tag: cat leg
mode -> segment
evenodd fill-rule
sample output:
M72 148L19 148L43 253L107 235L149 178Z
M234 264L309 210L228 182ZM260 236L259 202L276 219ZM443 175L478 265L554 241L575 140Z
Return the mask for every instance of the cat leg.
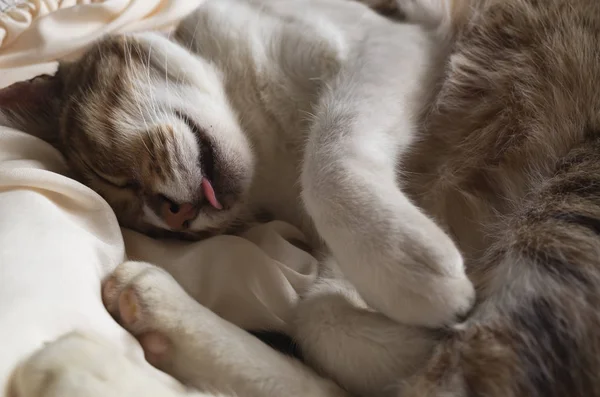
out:
M75 332L64 336L41 349L17 368L13 375L9 393L9 397L129 397L133 396L156 397L225 397L221 395L206 394L190 391L180 384L165 384L153 377L127 358L109 342L94 336Z
M372 65L367 61L346 67L336 81L331 82L317 110L305 153L301 180L303 201L317 228L345 275L371 307L398 322L417 325L438 326L450 323L470 309L474 299L474 289L465 274L462 257L451 239L401 191L397 181L397 163L411 142L414 128L411 119L417 111L408 106L417 100L409 91L418 89L420 72L410 69L418 67L383 54L374 45L365 50L364 59L389 59L387 63ZM419 49L410 54L418 65ZM404 72L411 77L404 79L397 77Z
M103 298L108 309L120 322L123 326L140 340L149 362L184 383L200 390L213 390L224 391L247 397L288 396L292 397L317 396L329 397L346 395L343 391L330 381L321 378L298 361L276 351L245 331L221 318L189 297L171 276L163 270L148 264L139 262L127 262L119 267L103 287Z
M337 278L321 278L298 305L294 330L294 338L301 349L304 360L356 395L371 396L396 396L398 380L410 377L416 369L422 366L431 355L437 339L431 330L399 324L381 314L368 309L356 292L347 281Z

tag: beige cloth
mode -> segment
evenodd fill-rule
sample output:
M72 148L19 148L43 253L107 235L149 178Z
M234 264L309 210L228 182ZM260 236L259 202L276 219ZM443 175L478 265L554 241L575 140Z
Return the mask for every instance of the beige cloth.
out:
M45 142L18 131L0 127L0 274L0 393L4 388L14 366L44 343L72 330L90 330L110 339L127 352L142 359L139 347L112 319L103 307L100 296L100 281L128 256L159 264L175 275L193 297L227 319L245 328L265 328L285 330L290 312L300 293L313 282L316 272L316 259L289 242L303 239L302 234L290 225L275 222L255 227L243 236L220 236L196 243L156 241L134 232L120 229L112 211L106 202L92 190L62 175L66 167L60 154ZM196 1L109 0L102 2L87 2L74 8L59 8L68 1L31 1L27 3L39 6L29 22L29 30L20 33L9 25L5 14L2 20L4 33L0 58L0 65L12 65L30 62L33 66L9 70L0 69L0 87L36 73L40 63L60 54L71 53L77 50L69 39L81 46L107 32L169 25Z
M10 8L0 15L0 68L9 68L49 62L63 58L76 52L108 33L119 33L168 28L199 5L203 0L42 0L29 0Z

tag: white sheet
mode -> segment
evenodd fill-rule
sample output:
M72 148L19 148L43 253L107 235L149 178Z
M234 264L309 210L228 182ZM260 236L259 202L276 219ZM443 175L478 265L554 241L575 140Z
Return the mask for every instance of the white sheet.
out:
M120 229L114 215L106 202L90 189L62 175L66 166L60 154L46 143L22 132L0 127L0 265L0 391L5 390L6 383L14 366L45 343L73 330L90 330L111 340L126 353L142 358L139 346L110 317L101 304L100 281L125 259L126 253L132 258L146 260L163 266L183 282L184 286L196 299L227 319L245 328L286 329L289 314L299 294L313 282L316 272L316 261L312 256L291 244L291 240L302 240L302 234L290 225L276 222L256 227L241 237L221 236L195 243L171 242L157 242L135 232ZM45 68L52 68L52 64L44 64L48 53L40 54L40 58L32 58L30 67L0 70L0 87L5 86L19 78L30 77ZM70 9L68 22L72 28L87 23L87 19L77 20L75 16L88 15L89 9ZM34 49L37 35L45 35L41 43L51 42L59 30L40 29L29 37ZM0 52L0 65L12 64L23 51L7 52L3 47ZM133 8L140 3L158 3L150 0L108 0L99 4L126 4ZM165 10L173 10L192 0L162 1ZM148 27L148 23L137 20L122 26L125 31L134 26ZM163 19L153 13L155 26L164 26L166 21L173 22L171 17ZM37 28L47 26L45 21L29 25ZM62 17L46 23L68 23ZM53 2L29 1L40 5ZM11 47L21 39L13 37ZM52 13L39 18L55 18Z

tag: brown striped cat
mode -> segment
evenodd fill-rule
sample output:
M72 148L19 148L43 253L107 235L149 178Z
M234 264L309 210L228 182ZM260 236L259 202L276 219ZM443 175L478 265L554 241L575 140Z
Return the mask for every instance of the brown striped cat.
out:
M600 180L600 98L593 84L600 73L600 4L594 0L399 0L399 5L410 23L392 23L362 5L342 0L209 0L181 25L176 35L179 45L153 34L107 38L77 63L63 66L55 78L15 86L0 95L5 121L58 143L79 178L106 197L124 225L149 233L196 237L205 231L218 232L261 211L296 224L331 253L320 280L300 304L292 331L306 360L320 375L273 350L191 300L170 277L148 264L128 262L119 268L103 289L106 306L141 341L151 362L190 387L239 396L338 396L347 395L419 397L600 397L600 235L600 197L595 190ZM214 395L170 388L143 377L127 359L113 356L93 340L75 335L60 340L21 369L16 391L23 397L76 397L83 383L90 397L152 395L161 396ZM73 383L69 360L92 379ZM31 387L52 372L55 387ZM463 259L478 296L472 309L473 291L463 272ZM29 117L33 109L44 110L47 117Z

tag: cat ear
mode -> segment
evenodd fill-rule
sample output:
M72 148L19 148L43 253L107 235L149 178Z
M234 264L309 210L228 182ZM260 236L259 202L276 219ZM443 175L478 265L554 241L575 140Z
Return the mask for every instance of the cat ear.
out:
M57 72L56 76L45 75L39 76L27 81L18 82L0 90L0 126L5 126L17 129L45 140L51 143L56 143L58 136L58 117L60 109L62 90L61 74Z

